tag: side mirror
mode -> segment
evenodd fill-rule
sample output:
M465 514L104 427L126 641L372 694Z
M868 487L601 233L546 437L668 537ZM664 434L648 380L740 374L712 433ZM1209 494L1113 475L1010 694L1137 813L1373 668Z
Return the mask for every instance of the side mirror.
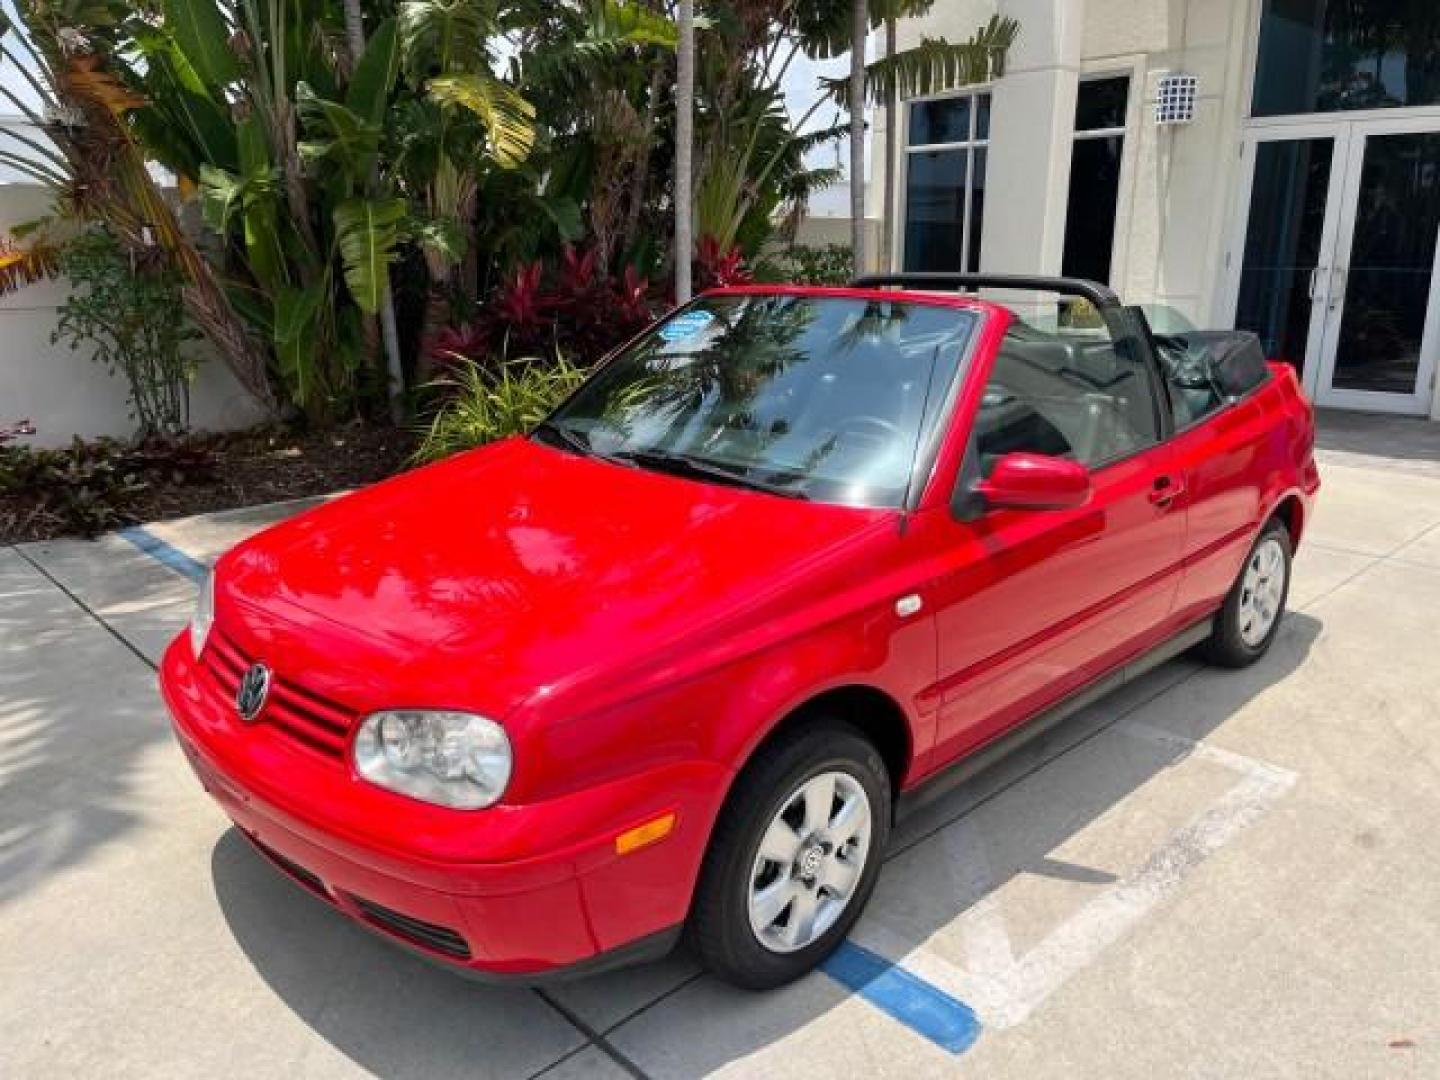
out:
M1089 472L1084 465L1064 458L1019 452L1005 455L997 461L989 477L978 482L974 490L984 501L986 507L1034 510L1056 510L1079 508L1090 499L1091 485Z

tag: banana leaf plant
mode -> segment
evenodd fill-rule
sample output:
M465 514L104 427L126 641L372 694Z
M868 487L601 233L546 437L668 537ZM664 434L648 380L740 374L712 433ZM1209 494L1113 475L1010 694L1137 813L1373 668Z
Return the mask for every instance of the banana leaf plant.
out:
M118 53L117 30L132 14L128 5L101 0L17 0L14 19L0 15L0 58L12 65L24 86L0 81L0 95L27 123L6 127L0 140L0 160L50 190L57 214L84 222L102 222L134 255L154 258L158 251L181 276L186 313L211 342L239 381L267 408L278 405L268 376L266 352L255 342L213 268L178 222L174 206L162 193L147 165L151 157L135 121L149 103L128 76L126 60ZM215 149L234 158L237 147L229 142Z
M802 36L809 54L827 59L850 52L850 72L843 78L822 80L828 94L849 113L851 231L855 273L871 269L865 229L864 168L865 103L880 105L905 97L923 96L1003 76L1007 56L1020 27L1015 19L995 14L964 43L928 37L908 50L892 51L867 65L866 48L869 32L899 18L923 16L933 8L936 0L808 0L812 18ZM887 191L884 198L888 207L892 195Z
M515 84L495 74L499 63L493 47L517 13L514 5L491 0L405 0L399 5L398 26L401 77L410 94L404 109L397 112L393 123L399 147L393 161L398 183L415 208L407 234L421 249L429 280L421 340L431 340L475 294L473 271L458 281L458 270L473 258L479 191L491 173L520 170L529 159L536 137L536 109Z
M554 205L565 199L575 206L579 234L587 234L605 271L617 271L616 260L633 263L641 246L658 225L671 161L667 137L674 110L673 89L679 29L663 9L672 5L613 0L592 0L550 8L518 63L520 83L544 116L537 155L545 164L546 192ZM561 237L566 243L579 238L574 234Z
M355 410L365 388L363 316L378 311L397 241L395 199L372 185L386 109L398 75L398 43L394 21L379 24L358 59L336 44L343 28L343 12L325 0L241 0L232 8L210 0L163 0L163 21L133 14L117 27L117 37L127 44L128 78L146 97L135 123L155 159L176 174L181 190L198 192L205 222L224 240L223 266L236 304L273 350L276 377L287 399L312 419L323 420Z

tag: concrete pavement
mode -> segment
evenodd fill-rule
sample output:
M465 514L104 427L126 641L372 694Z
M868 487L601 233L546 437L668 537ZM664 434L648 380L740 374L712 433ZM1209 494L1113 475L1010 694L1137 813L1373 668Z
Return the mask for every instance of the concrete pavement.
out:
M989 1075L1002 1077L1425 1076L1440 1074L1440 929L1434 914L1440 889L1440 672L1440 482L1423 469L1348 450L1325 455L1323 503L1298 560L1291 614L1271 656L1245 673L1214 671L1179 659L1103 701L906 824L896 837L877 896L853 940L974 1012L980 1034L960 1055L823 973L769 996L737 993L700 974L687 956L546 991L496 990L471 985L381 943L301 892L253 854L199 789L167 733L150 666L189 614L193 585L121 537L0 549L0 1076L627 1076ZM148 531L202 563L290 506L155 525Z

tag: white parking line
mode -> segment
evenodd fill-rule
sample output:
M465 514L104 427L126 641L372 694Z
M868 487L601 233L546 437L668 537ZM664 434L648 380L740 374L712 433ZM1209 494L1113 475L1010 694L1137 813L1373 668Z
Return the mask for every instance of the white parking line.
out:
M954 895L981 897L959 919L965 959L963 967L885 928L883 910L863 922L855 938L925 980L968 1003L986 1029L1014 1028L1032 1014L1046 999L1132 929L1160 902L1175 893L1194 868L1261 818L1295 784L1297 773L1142 723L1123 721L1110 730L1204 760L1240 774L1241 780L1168 837L1137 871L1107 888L1022 956L1015 956L977 824L969 817L952 824L936 838L943 847L937 858L944 861L954 883Z

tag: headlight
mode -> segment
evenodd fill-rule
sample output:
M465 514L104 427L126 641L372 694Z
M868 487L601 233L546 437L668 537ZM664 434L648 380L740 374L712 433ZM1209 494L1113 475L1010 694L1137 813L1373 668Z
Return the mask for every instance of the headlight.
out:
M214 573L212 569L206 576L198 592L195 610L190 623L190 636L193 657L198 658L204 648L214 620Z
M372 714L363 721L354 744L354 762L359 775L377 785L428 802L459 809L478 809L491 805L501 797L511 775L512 757L508 738L502 727L485 717L457 712L418 710L396 710Z

